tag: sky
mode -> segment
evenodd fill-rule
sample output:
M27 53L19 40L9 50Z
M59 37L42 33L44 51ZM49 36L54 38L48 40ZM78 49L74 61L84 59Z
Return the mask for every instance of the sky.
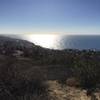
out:
M36 33L43 34L43 33L50 34L54 33L61 34L100 34L100 0L0 0L0 33L2 34L6 33L4 34L32 34Z

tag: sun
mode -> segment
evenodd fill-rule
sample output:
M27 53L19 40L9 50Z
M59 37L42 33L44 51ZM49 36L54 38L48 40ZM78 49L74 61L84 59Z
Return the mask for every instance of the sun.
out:
M37 45L39 45L43 47L50 48L56 48L56 45L58 36L55 34L30 34L26 36L27 40L36 44Z

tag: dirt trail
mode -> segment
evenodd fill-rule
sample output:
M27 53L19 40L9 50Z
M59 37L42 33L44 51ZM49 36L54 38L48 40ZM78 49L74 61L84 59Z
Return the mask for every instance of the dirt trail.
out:
M49 86L49 93L52 98L52 100L94 100L96 99L91 99L91 97L86 95L86 91L84 89L83 91L80 89L79 89L72 87L63 86L63 87L56 81L50 81L48 82ZM99 100L100 100L100 98L98 99Z

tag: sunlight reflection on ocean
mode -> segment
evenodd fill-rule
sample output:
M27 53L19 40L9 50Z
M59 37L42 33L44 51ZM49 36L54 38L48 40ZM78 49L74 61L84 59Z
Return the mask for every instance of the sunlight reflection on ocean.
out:
M94 36L90 35L65 35L49 34L43 34L45 35L41 34L42 35L38 34L39 35L35 34L31 34L27 35L20 35L12 36L11 34L11 38L12 37L23 39L31 42L37 45L39 45L46 48L55 49L95 49L100 50L100 36L98 35L92 35Z
M33 35L31 36L27 36L27 37L26 39L32 42L37 44L38 45L48 48L55 49L98 49L96 50L100 49L100 36L83 35L36 35L38 36Z

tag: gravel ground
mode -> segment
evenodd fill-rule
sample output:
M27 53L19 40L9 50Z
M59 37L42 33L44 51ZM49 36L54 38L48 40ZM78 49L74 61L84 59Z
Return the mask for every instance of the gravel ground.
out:
M51 100L100 100L100 93L95 93L96 98L92 96L91 98L91 96L87 96L86 94L86 90L82 90L78 88L66 86L67 85L63 86L56 81L49 81L47 82L49 86L49 94L51 98Z

